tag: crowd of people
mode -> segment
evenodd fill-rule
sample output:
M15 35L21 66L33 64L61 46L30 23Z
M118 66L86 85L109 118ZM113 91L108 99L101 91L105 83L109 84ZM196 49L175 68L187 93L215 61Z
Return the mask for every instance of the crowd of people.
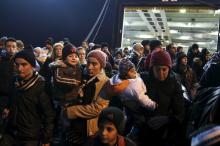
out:
M220 71L220 55L219 50L212 54L207 48L200 49L198 44L192 44L186 54L181 46L176 46L174 42L165 46L158 40L144 40L140 43L134 43L131 49L126 48L110 49L107 43L96 44L83 41L80 47L76 47L67 37L55 43L51 36L46 40L44 47L34 47L14 38L1 37L0 42L0 110L1 115L0 122L0 146L122 146L190 146L209 145L219 143L218 138L210 140L211 128L219 131L218 103L220 79L218 75ZM209 133L204 135L204 131Z

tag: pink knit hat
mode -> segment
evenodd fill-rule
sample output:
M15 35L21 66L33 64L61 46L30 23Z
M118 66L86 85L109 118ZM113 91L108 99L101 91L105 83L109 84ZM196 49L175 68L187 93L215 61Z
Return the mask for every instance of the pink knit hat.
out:
M89 52L87 56L87 58L92 57L96 58L99 62L102 68L105 68L106 66L107 55L103 52L99 50L94 50L90 52Z
M161 50L162 51L153 51L151 56L150 63L150 67L157 66L167 66L172 67L172 63L169 53L165 51Z

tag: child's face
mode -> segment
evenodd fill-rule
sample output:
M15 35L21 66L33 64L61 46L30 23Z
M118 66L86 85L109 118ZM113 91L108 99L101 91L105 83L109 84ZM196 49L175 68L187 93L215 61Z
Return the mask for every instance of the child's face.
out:
M64 61L70 65L74 66L74 65L78 64L78 57L76 53L73 53L69 55L65 58L67 59Z
M101 142L104 144L111 145L115 145L117 141L117 134L118 136L117 130L115 126L112 122L108 121L103 121L105 122L101 122L99 128L99 134L98 132Z
M131 68L128 72L127 75L129 79L135 79L137 76L137 72L135 68Z

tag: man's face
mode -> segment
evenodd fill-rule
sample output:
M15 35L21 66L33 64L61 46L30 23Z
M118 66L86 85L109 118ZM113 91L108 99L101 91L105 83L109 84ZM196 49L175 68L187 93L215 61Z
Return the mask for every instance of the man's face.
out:
M197 54L199 52L199 48L195 48L193 51L193 53Z
M8 41L6 44L6 50L10 55L14 55L18 50L17 47L17 43L13 41Z
M177 47L174 45L172 45L170 51L170 53L175 55L177 51Z
M17 73L19 77L25 80L30 78L31 77L32 77L34 69L29 62L28 63L25 59L21 58L17 58L15 59L16 69Z
M118 136L117 130L115 126L112 122L108 121L104 121L106 122L101 122L99 128L99 132L98 132L101 142L102 143L108 145L115 145L117 141L117 134Z
M101 67L100 63L99 62L96 58L92 57L89 57L87 63L87 68L89 76L91 76L91 77L96 75L100 73L102 68Z
M134 49L136 51L140 54L142 55L144 52L144 50L143 46L140 45L136 45Z
M168 76L170 68L167 66L153 66L153 72L154 76L157 80L162 81L166 80Z

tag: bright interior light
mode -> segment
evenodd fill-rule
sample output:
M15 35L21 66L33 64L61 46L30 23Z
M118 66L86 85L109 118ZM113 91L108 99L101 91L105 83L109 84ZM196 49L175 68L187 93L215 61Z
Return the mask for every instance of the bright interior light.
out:
M178 30L170 30L171 35L172 34L174 34L178 33Z
M206 45L208 43L206 42L197 42L197 44L202 45Z
M190 36L181 36L177 39L185 40L189 40L193 38Z
M128 25L130 24L126 21L124 21L124 25Z
M220 14L220 9L218 9L214 11L214 15Z
M218 35L218 31L213 31L208 34L212 35Z
M152 10L153 13L160 13L160 10L159 10L154 7Z
M182 13L186 13L186 9L180 9L179 12Z
M141 38L153 38L153 36L151 35L139 35L136 37Z

